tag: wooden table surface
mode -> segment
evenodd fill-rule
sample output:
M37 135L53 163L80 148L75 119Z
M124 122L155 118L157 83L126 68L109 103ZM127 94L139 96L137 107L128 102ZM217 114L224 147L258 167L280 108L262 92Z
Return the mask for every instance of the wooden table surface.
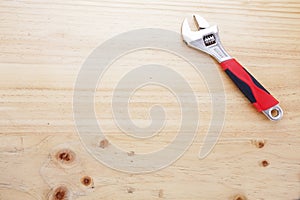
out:
M0 200L35 199L176 199L206 199L295 200L300 198L300 12L300 2L296 0L250 0L156 1L144 0L90 1L76 0L72 1L0 0L0 180ZM164 169L148 173L135 174L121 172L99 162L88 152L78 134L73 115L73 96L76 79L82 65L92 51L111 38L127 31L149 28L161 28L179 33L182 20L191 13L199 14L220 27L222 41L229 53L235 57L279 100L284 111L284 118L278 122L271 122L253 108L219 67L209 56L199 53L200 65L215 68L222 80L226 97L226 111L223 129L216 145L207 157L199 159L198 155L209 127L212 114L210 94L205 83L205 78L196 73L188 62L171 53L152 48L144 49L126 54L111 65L102 78L102 86L96 89L96 114L104 133L112 133L103 141L96 141L101 149L114 144L126 151L131 152L128 156L148 153L164 147L171 142L180 126L180 106L173 94L165 88L154 85L148 85L136 91L129 102L129 108L132 119L137 126L146 127L150 121L149 109L155 104L161 104L167 113L166 124L160 134L144 140L134 140L123 132L115 125L111 107L111 95L114 87L125 73L141 65L154 63L167 66L177 71L188 81L196 96L201 120L195 139L187 151L178 159ZM183 42L178 39L178 45L184 46ZM195 52L187 48L187 52Z

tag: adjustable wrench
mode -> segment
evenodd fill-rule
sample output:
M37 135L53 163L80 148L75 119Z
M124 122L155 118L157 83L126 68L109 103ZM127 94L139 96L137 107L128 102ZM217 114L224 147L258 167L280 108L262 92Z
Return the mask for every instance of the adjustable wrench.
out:
M198 28L198 31L191 31L189 24L187 19L185 19L182 25L182 30L181 30L183 39L186 44L191 47L204 52L210 55L216 59L220 63L221 67L237 86L240 90L248 99L259 112L263 112L270 120L275 121L280 120L283 115L283 111L279 105L279 103L258 81L240 64L226 52L222 45L220 41L218 28L216 25L210 26L208 22L202 17L198 15L194 15L194 19Z

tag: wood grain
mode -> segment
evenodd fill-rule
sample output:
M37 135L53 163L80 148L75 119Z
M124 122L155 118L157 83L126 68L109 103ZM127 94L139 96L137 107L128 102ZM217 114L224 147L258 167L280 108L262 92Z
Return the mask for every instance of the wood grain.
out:
M253 199L293 200L300 198L300 60L300 2L296 0L255 0L179 1L121 0L113 1L79 0L71 1L1 0L0 5L0 193L0 200L33 199L61 199L69 195L69 199L196 199ZM83 63L91 52L102 43L116 35L135 29L148 28L159 28L179 32L182 21L190 13L198 13L219 26L223 43L227 50L251 71L255 77L263 83L273 95L279 99L284 110L284 118L278 123L269 122L263 115L256 112L228 78L218 69L224 85L226 96L226 113L223 131L213 151L203 160L197 158L212 116L210 96L203 78L196 73L189 63L169 53L153 49L143 50L126 55L113 64L102 79L103 86L96 91L96 113L105 133L113 133L108 139L129 152L134 149L135 153L146 153L165 146L172 140L180 122L180 108L176 99L167 90L154 86L142 88L133 97L129 106L133 121L142 127L149 123L149 108L155 103L163 105L169 117L162 136L143 141L136 141L123 134L114 124L112 112L110 108L111 96L114 86L126 71L142 64L156 63L168 66L177 71L190 82L192 89L196 93L201 119L201 124L194 142L182 157L165 169L151 173L134 175L116 171L100 163L89 154L79 139L73 117L72 107L74 86L77 75ZM218 68L217 64L208 56L199 53L203 65ZM74 155L70 157L56 155L63 150ZM86 176L91 178L89 183L81 181Z

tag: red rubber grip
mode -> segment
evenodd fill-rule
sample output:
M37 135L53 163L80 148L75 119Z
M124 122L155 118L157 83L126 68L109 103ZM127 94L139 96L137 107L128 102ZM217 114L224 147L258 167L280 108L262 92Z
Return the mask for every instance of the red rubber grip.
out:
M275 106L280 103L257 81L245 68L243 68L235 59L232 59L225 61L220 64L222 68L227 74L235 83L238 87L249 100L256 108L259 112L270 109L271 108Z

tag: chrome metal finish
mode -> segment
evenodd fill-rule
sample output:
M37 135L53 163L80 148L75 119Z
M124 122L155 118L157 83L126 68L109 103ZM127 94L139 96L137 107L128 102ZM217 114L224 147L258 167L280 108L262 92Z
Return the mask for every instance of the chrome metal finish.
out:
M224 61L228 60L232 58L226 51L223 47L220 40L218 32L218 28L216 25L212 26L210 26L208 22L202 17L198 15L194 15L194 18L200 30L196 31L191 31L189 24L187 19L185 19L182 25L182 33L183 39L186 43L189 46L202 51L212 56L220 63Z
M263 111L263 112L269 119L273 121L277 121L281 119L283 116L283 111L279 105L279 104L269 109Z

